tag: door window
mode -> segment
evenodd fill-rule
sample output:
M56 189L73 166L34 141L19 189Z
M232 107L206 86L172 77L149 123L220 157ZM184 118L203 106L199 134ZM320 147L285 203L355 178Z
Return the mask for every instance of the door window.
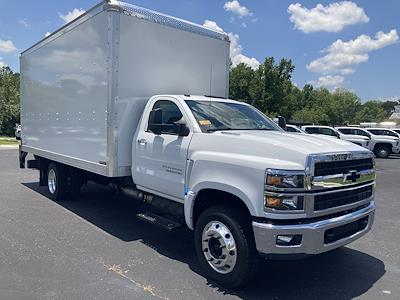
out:
M162 124L170 125L172 126L163 126L163 129L161 133L166 134L176 134L176 131L174 127L174 123L180 120L183 116L180 110L177 105L173 102L168 100L158 100L154 105L152 109L161 109L162 111Z
M318 134L319 132L319 128L317 127L306 127L305 130L307 133L314 134Z
M396 134L392 132L387 130L383 130L383 134L388 136L397 137L397 134Z
M335 136L335 135L334 131L328 128L321 128L320 131L320 133L326 135Z
M346 128L339 128L338 130L342 133L347 135L348 134L353 134L352 131L352 129Z

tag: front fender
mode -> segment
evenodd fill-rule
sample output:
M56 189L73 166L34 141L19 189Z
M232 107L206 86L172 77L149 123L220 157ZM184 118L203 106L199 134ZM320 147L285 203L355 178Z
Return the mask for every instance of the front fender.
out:
M229 193L242 200L248 209L251 215L256 216L262 214L265 173L264 169L257 167L241 164L234 165L230 163L211 161L206 161L196 161L193 166L188 182L184 208L185 212L185 220L188 227L193 230L193 210L196 197L201 190L207 189L211 189Z

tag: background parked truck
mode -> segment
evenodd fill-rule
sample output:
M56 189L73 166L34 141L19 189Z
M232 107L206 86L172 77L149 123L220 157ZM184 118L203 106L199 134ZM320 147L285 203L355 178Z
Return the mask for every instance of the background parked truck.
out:
M229 288L245 284L256 272L260 255L317 254L337 248L358 239L371 229L374 216L374 181L375 175L373 155L370 151L346 141L286 133L258 110L247 104L228 99L229 40L226 34L210 30L195 24L121 2L106 0L21 54L21 94L22 144L20 150L20 166L38 169L40 173L40 185L47 186L50 197L56 200L67 200L78 194L82 184L91 181L107 185L145 203L147 208L137 215L141 219L169 230L185 226L194 231L195 248L202 270L211 280ZM27 153L35 155L26 162Z

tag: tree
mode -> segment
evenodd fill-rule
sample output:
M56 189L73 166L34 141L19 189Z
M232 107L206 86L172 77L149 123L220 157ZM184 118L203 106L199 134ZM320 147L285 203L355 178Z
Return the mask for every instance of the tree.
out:
M19 96L19 82L20 77L18 73L13 73L9 66L0 68L0 134L13 135L15 124L20 122Z
M328 115L320 108L303 108L293 114L292 120L296 122L310 123L321 124L328 124L330 120L329 119Z
M394 110L394 108L395 106L400 104L400 99L397 101L389 101L381 102L381 106L385 111L389 116Z
M329 120L332 125L339 125L352 123L358 110L359 110L361 105L361 101L357 95L353 92L342 89L336 89L331 95L331 99L329 102L329 106L326 112L329 117Z
M252 82L254 78L254 72L252 68L248 66L243 63L241 63L235 67L231 69L230 76L230 83L229 81L230 90L229 97L235 99L246 102L250 101L252 97L250 93Z
M388 113L382 107L382 103L378 101L367 101L369 102L364 103L361 108L356 114L354 121L357 123L366 122L380 122L388 118Z

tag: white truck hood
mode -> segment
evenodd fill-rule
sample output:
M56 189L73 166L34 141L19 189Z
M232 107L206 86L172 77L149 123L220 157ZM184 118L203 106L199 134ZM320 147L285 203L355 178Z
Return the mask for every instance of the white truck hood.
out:
M317 135L311 135L273 131L244 131L237 130L233 131L225 131L209 133L194 134L191 143L189 154L189 158L194 159L192 155L196 156L200 153L217 156L219 160L236 160L252 162L257 164L261 167L295 169L304 169L307 156L311 154L357 151L369 152L369 151L357 145L343 140L330 138L322 138Z
M396 142L400 140L400 139L396 137L381 135L371 135L371 139L375 141L379 141Z
M342 134L341 137L344 140L369 140L369 138L365 136L355 135L350 135L350 134L348 135Z

